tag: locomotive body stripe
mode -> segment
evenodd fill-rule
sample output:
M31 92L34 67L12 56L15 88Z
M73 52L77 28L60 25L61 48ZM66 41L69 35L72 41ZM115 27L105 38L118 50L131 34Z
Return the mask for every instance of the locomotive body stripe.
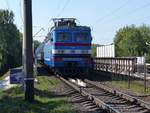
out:
M52 52L52 54L91 54L91 50L74 50L70 49L66 50L68 49L63 49L59 50L53 49Z
M55 46L91 46L91 44L87 44L77 43L55 43Z
M58 46L91 46L91 44L87 43L86 44L80 43L53 43L53 45Z
M44 60L49 61L50 61L50 58L44 58Z

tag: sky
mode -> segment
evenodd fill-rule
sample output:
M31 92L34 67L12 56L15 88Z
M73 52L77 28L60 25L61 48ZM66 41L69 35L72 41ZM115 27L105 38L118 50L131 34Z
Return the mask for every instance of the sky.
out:
M120 28L125 26L134 24L138 26L144 24L150 26L150 0L32 0L32 10L33 18L32 16L33 24L33 35L35 40L43 41L44 37L52 26L52 22L51 20L52 18L65 17L69 17L75 18L78 20L78 24L91 27L92 31L93 43L106 45L112 43L116 33L119 29ZM15 20L14 22L20 30L22 33L23 29L23 0L0 0L0 9L7 9L13 11L15 15Z

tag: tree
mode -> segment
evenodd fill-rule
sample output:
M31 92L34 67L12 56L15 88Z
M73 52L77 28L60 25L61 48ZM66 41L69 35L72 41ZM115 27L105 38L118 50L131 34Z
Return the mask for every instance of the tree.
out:
M150 44L150 27L146 26L147 25L143 25L139 27L138 28L143 38L146 43Z
M22 44L21 43L22 39L21 36L22 36L21 34L14 23L13 24L14 19L14 15L13 12L9 12L8 10L0 10L0 35L1 33L0 38L0 74L6 71L7 69L16 67L17 66L21 64L21 58L22 54L21 56L22 51L21 48Z
M92 57L96 57L96 51L97 45L96 44L92 44L91 48L92 50Z
M150 27L146 26L147 25L143 25L138 28L146 44L145 46L146 46L147 62L150 62Z
M36 48L42 43L37 40L35 40L33 41L34 45L34 50L38 49Z
M148 46L146 45L146 41L148 41L150 37L149 38L148 31L149 33L149 28L144 26L137 27L133 25L129 26L126 26L122 28L120 28L118 32L116 34L114 40L116 55L117 56L121 57L124 56L128 57L133 56L142 56L145 54L143 53L148 53Z

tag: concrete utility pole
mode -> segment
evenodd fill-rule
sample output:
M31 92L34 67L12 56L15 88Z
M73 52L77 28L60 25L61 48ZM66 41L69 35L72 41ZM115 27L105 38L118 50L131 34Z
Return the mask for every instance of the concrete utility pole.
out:
M24 65L23 63L24 68L25 80L24 78L25 82L25 100L29 102L33 102L34 100L34 84L33 69L33 58L32 43L33 39L32 38L32 0L24 0L24 40L23 38L24 44L23 50L24 56Z

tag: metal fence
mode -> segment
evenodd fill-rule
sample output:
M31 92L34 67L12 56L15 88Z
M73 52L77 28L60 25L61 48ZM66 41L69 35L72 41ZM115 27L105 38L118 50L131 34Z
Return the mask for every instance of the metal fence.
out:
M142 66L137 64L137 58L135 57L117 57L109 58L103 57L105 58L98 58L98 57L94 59L94 67L93 67L95 71L102 72L108 72L112 74L110 75L114 78L124 77L127 81L128 79L128 88L130 88L131 81L140 81L143 85L145 90L146 90L146 86L147 86L146 82L148 81L148 77L150 77L149 75L150 71L150 64L148 65L145 64L143 65ZM143 70L141 71L138 70Z
M135 68L136 64L136 58L124 58L118 57L116 58L95 58L94 61L94 70L101 71L105 71L113 73L120 74L130 75L130 74L135 72L136 70L136 66Z

